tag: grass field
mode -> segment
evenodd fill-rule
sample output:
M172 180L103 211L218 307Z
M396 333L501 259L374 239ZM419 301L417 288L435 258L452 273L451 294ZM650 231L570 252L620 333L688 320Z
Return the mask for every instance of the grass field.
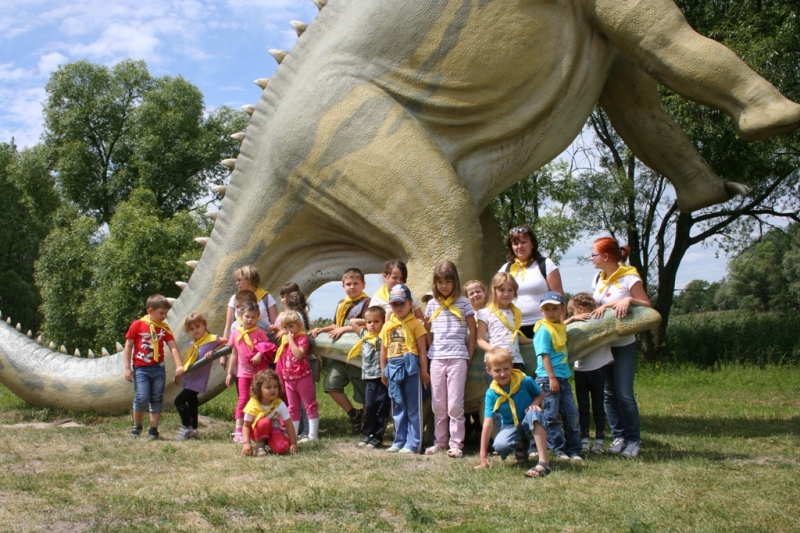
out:
M128 440L129 416L74 415L81 427L39 427L28 425L61 422L68 414L32 408L0 387L0 531L314 531L471 531L674 532L692 531L751 532L800 531L800 368L724 366L713 371L648 366L638 370L637 390L642 416L644 445L639 460L593 455L580 465L554 463L553 474L541 480L525 479L522 470L495 460L493 469L473 471L478 456L473 444L464 460L420 456L406 457L358 449L347 431L345 418L325 395L321 396L322 438L292 457L246 458L229 439L232 424L224 419L234 402L230 390L200 409L208 418L199 440L190 442ZM171 411L162 419L161 434L170 439L180 426L177 415Z

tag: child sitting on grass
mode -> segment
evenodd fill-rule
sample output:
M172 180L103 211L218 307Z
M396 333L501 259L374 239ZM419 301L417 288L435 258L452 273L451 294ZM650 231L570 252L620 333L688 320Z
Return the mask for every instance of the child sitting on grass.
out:
M515 463L521 464L527 461L530 440L534 439L539 455L539 463L524 474L528 477L544 477L551 471L547 457L547 434L544 426L546 421L541 405L545 395L533 379L517 369L513 369L511 352L506 348L493 348L485 354L486 370L493 378L485 397L484 422L481 436L480 463L475 469L492 467L488 455L489 442L496 422L499 426L499 430L494 440L494 448L503 460L513 452L515 456Z
M298 452L296 433L293 424L289 423L290 417L287 406L280 398L280 385L278 377L274 370L268 369L257 372L250 386L250 399L244 409L243 443L242 454L247 455L263 456L267 454L265 445L269 447L275 454L282 455L288 452L293 454ZM288 438L282 433L280 420L284 420ZM252 446L251 440L255 441L255 451Z

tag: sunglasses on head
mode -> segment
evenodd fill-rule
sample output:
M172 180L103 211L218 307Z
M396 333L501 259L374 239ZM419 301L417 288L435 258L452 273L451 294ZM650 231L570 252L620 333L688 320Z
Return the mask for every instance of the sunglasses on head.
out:
M526 227L522 226L521 227L517 227L513 228L509 231L510 235L520 234L529 233L530 230Z

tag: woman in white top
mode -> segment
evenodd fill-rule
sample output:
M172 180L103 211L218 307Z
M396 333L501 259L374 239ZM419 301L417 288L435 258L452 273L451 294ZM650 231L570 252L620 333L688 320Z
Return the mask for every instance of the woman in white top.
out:
M633 389L635 366L635 335L630 335L611 344L611 350L615 361L601 369L605 381L604 400L609 424L614 441L607 452L633 458L638 455L641 444L639 412ZM602 237L595 241L592 248L591 259L595 267L601 271L594 279L592 285L594 298L599 307L591 314L597 318L602 317L607 308L613 309L617 319L627 315L630 306L652 307L645 290L640 276L636 268L624 265L630 251L628 246L620 246L617 240L610 237Z
M522 326L520 330L528 339L533 339L533 326L544 317L539 307L541 298L547 291L554 291L564 295L560 273L556 264L552 261L541 256L538 250L538 242L532 229L526 224L511 229L507 240L508 254L508 260L499 271L510 273L517 283L518 287L518 294L514 304L522 311Z

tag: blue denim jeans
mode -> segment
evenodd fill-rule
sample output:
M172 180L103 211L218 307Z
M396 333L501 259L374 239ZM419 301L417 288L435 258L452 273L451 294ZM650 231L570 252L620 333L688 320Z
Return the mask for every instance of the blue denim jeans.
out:
M526 412L523 420L516 426L509 424L505 425L501 425L501 417L496 412L494 418L494 422L499 428L498 432L493 442L493 447L500 456L504 461L508 455L513 454L518 444L526 440L533 444L533 435L534 423L538 422L541 426L546 427L546 418L543 411L530 410ZM532 447L535 451L535 442Z
M635 342L625 346L611 348L614 359L613 363L600 369L605 380L604 401L612 438L622 438L629 442L636 442L641 440L640 433L640 416L633 388L635 368Z
M581 451L581 443L579 417L569 379L558 378L560 390L557 395L550 392L549 378L537 378L536 381L545 393L545 399L543 408L547 422L546 428L547 432L548 447L557 453L565 453L570 456L579 455ZM557 420L560 413L562 421Z
M133 410L142 412L147 410L149 403L149 413L158 414L162 413L163 399L163 394L166 378L165 366L162 363L157 365L144 367L133 367L134 380L133 380L135 396L133 404Z

